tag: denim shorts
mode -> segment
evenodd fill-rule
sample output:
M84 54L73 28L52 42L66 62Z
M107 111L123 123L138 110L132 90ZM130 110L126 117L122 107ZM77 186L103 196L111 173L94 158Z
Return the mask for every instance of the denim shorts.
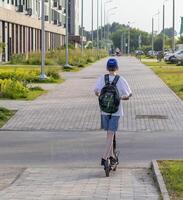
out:
M109 131L116 132L118 129L118 127L120 116L115 116L105 115L101 115L101 128L107 131Z

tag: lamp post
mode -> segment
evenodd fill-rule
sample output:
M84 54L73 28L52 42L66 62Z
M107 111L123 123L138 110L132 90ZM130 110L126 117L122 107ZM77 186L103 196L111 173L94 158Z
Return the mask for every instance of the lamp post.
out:
M107 39L106 36L106 31L105 27L106 23L106 6L107 4L112 2L112 0L110 0L105 2L104 3L104 39L106 40Z
M45 13L44 4L45 0L42 0L41 9L42 13L41 11L41 70L40 79L43 80L47 79L47 77L45 73Z
M107 16L109 16L109 13L114 10L118 8L116 7L117 6L113 7L107 10ZM107 38L109 41L109 17L107 17L108 30L107 31ZM111 13L110 16L115 15L115 13Z
M132 22L128 22L128 56L130 54L131 48L130 43L131 43L130 39L131 41L130 32L130 25L134 23L135 22L130 23Z
M173 33L172 38L172 51L175 52L175 0L173 0L173 31L172 35Z
M110 27L109 17L107 19L107 46L109 51L109 35L110 29L109 31ZM107 13L108 17L109 15L109 12L110 14L110 18L112 15L115 15L115 13L111 13L110 12L110 11L114 11L112 10L117 9L117 7L112 7L114 8L109 9Z
M94 0L91 0L92 6L91 4L92 10L92 22L91 20L92 24L91 22L92 28L91 26L92 32L92 50L94 46L94 32L93 34L94 26L93 28L94 24L94 13L93 15L94 9Z
M66 62L64 66L64 68L71 68L71 66L69 64L69 47L68 49L69 41L69 34L68 29L69 29L68 14L69 14L68 11L68 6L69 2L70 1L66 0Z
M158 15L159 15L160 12L158 10L158 13L154 14L152 18L152 53L154 53L154 17Z
M121 52L123 53L124 40L124 34L122 32L121 39Z
M97 56L99 56L99 0L97 0Z
M152 17L152 54L154 51L154 17Z
M164 56L165 50L165 2L169 1L167 0L165 0L163 3L163 49L162 47L163 54Z
M82 36L81 41L81 51L83 55L84 44L83 37L84 37L83 28L83 15L84 11L83 4L83 0L81 0L81 38Z
M102 11L103 13L103 7L102 9L103 5L103 0L101 0L101 47L102 49L102 44L103 36L103 32L102 28L103 24L103 16Z

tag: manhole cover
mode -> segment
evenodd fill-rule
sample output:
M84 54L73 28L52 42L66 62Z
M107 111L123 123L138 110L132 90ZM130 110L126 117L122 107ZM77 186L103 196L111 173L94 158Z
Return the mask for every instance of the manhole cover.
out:
M162 115L136 115L136 119L168 119L168 116Z

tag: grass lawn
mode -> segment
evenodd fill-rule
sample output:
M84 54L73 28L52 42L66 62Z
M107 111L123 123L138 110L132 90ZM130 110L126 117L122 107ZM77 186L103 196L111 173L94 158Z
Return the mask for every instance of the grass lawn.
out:
M40 70L40 65L10 65L6 64L8 65L0 65L0 73L2 69L3 70L10 70L14 71L19 70L32 70L37 69L35 70ZM45 68L46 71L49 70L64 71L68 72L72 71L70 72L75 72L79 71L85 67L74 67L73 65L71 69L65 69L64 67L57 65L46 65Z
M182 100L183 98L183 66L176 66L176 64L168 64L164 62L159 63L157 62L151 62L143 61L142 59L142 63L148 66L164 81Z
M35 88L31 88L29 93L26 99L24 100L33 100L42 95L47 93L47 91L37 87Z
M171 198L171 200L183 200L183 161L159 161L158 163L165 182L167 187L167 189Z
M16 111L13 111L0 107L0 128L14 115Z

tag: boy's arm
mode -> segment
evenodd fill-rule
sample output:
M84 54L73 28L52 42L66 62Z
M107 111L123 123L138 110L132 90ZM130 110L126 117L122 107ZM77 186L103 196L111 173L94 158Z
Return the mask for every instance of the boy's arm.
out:
M121 78L121 83L122 93L121 100L129 100L130 97L132 97L132 92L126 80L123 78L122 80Z
M100 92L96 91L95 90L95 94L98 98L100 96Z
M132 93L131 93L127 96L123 96L122 95L121 100L129 100L132 95Z
M100 96L100 92L102 88L102 77L99 77L99 78L96 83L95 87L94 92L97 97Z

